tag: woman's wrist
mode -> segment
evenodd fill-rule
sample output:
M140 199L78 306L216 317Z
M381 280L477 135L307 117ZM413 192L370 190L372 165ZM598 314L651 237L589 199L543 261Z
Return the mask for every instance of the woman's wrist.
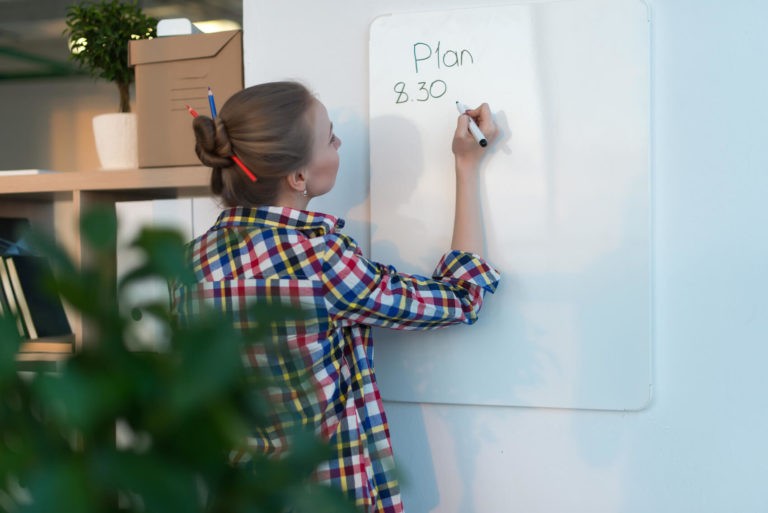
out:
M477 177L479 173L478 172L478 163L476 160L467 158L461 158L457 157L455 160L455 171L457 176L464 177Z

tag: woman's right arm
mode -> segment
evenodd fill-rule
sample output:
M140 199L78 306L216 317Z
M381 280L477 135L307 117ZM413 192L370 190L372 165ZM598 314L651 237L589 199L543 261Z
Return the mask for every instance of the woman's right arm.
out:
M494 292L499 280L499 273L478 256L464 251L452 251L443 256L432 277L419 276L400 273L393 267L374 262L364 258L354 241L344 235L337 235L330 238L322 259L323 271L320 275L323 281L325 302L330 316L335 319L376 326L403 329L426 329L460 323L473 324L477 319L485 292Z
M495 291L499 278L499 273L480 257L484 245L479 196L479 170L481 162L498 133L492 118L489 106L484 103L480 107L459 116L452 146L455 157L456 187L456 200L453 237L450 252L443 256L432 277L428 277L398 273L394 268L365 259L351 239L340 235L332 239L324 254L323 279L326 291L326 300L333 318L349 320L353 322L400 329L425 329L459 323L471 324L475 321L482 305L484 293ZM478 125L490 144L484 148L476 141L469 131L470 116Z
M455 212L451 249L482 255L484 248L484 236L481 218L481 211L479 185L479 170L481 161L489 150L498 132L487 103L483 103L480 107L459 116L452 144L452 149L455 159L455 169L456 189ZM469 130L469 121L470 117L476 122L488 141L488 146L483 147L474 139Z

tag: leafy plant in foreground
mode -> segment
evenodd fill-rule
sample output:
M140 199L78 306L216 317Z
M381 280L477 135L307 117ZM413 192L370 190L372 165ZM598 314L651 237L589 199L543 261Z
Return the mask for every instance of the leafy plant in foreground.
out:
M35 248L49 258L59 277L53 287L83 318L89 333L84 349L66 362L58 373L19 374L15 360L21 341L12 318L0 318L0 512L40 513L175 512L192 513L285 512L340 513L357 511L337 492L308 480L315 466L327 456L327 447L308 432L295 432L288 456L279 459L253 454L249 465L231 465L227 453L241 444L254 427L266 423L267 413L259 392L270 383L253 371L246 372L240 361L243 346L266 338L270 322L298 315L296 311L262 305L252 311L260 327L247 339L222 316L206 312L183 326L175 322L165 301L141 305L141 314L155 317L165 326L163 351L131 351L126 342L131 318L118 307L117 297L124 288L148 278L170 281L192 279L184 259L184 242L178 232L145 228L134 243L146 257L142 265L116 285L113 272L117 223L113 211L97 210L82 216L80 232L96 257L80 270L61 247L46 237L34 236ZM118 444L116 425L123 434Z

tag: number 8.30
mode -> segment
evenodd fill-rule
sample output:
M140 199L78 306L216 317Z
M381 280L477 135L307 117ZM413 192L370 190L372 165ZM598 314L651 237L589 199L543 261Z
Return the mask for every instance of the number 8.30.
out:
M396 83L393 88L396 95L395 104L405 103L409 101L414 101L423 102L427 101L431 98L441 98L447 91L447 85L443 80L437 79L428 84L427 82L418 82L418 86L415 91L411 90L412 98L406 90L406 83L401 81Z

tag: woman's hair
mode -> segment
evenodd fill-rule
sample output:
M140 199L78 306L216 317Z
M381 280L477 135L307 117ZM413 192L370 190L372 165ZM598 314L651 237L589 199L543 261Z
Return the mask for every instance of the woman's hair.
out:
M212 168L211 187L213 194L220 196L225 206L256 206L272 204L278 195L281 178L307 164L311 158L312 140L311 121L309 117L310 108L315 100L311 92L301 84L293 82L272 82L249 87L230 97L221 108L216 119L201 115L194 119L193 126L196 139L195 149L201 163ZM254 182L232 160L235 155L258 179Z

